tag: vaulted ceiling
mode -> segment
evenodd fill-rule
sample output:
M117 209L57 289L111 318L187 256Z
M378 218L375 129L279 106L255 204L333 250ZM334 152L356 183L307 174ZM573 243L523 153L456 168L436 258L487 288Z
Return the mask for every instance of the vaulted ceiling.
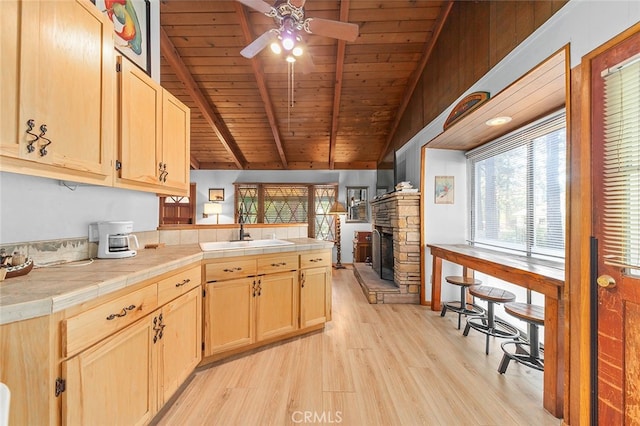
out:
M290 70L286 61L266 48L251 59L241 56L240 51L269 29L277 27L273 19L234 0L203 1L163 0L160 7L161 35L161 84L191 108L191 163L193 169L254 169L259 170L374 169L391 147L391 142L430 53L451 8L452 1L398 0L307 0L304 4L305 16L354 23L359 26L359 36L352 42L301 32L314 66L311 72L303 73L299 62Z

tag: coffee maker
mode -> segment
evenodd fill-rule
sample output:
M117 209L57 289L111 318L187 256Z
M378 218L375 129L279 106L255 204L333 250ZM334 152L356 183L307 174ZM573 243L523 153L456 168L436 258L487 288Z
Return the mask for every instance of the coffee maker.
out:
M123 258L135 256L138 252L133 249L131 242L135 242L135 249L139 249L138 241L136 236L132 234L133 228L133 221L107 221L107 222L97 222L99 240L97 258Z

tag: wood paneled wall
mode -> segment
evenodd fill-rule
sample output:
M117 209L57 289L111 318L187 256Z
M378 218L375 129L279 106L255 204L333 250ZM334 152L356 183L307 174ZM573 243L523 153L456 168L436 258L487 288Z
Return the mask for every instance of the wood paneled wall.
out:
M567 0L539 1L503 1L455 2L450 14L423 73L422 77L401 120L390 149L397 149L402 146L457 99L463 93L564 5Z

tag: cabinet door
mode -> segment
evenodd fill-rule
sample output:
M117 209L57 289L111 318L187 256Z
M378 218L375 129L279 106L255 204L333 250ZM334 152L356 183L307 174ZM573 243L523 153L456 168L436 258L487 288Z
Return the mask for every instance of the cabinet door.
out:
M162 309L162 328L161 347L159 363L160 367L160 406L166 403L169 399L188 377L201 360L202 308L201 288L197 287L187 293L167 304Z
M152 320L152 314L112 336L62 363L63 375L66 379L66 390L62 394L62 416L64 425L139 425L148 423L156 412L157 388L155 377L157 369L157 351L153 340L155 333Z
M257 288L258 292L256 300L256 340L259 341L294 331L298 328L298 296L297 273L295 271L283 273L264 275L257 278Z
M162 187L160 180L162 163L162 154L160 150L161 124L162 88L158 85L145 73L125 58L119 57L120 68L119 77L119 114L120 128L118 157L120 165L118 184L136 189L146 186L150 189Z
M206 292L204 300L204 332L205 348L204 355L206 356L251 344L254 340L254 278L244 278L206 284Z
M300 273L300 312L301 322L300 327L303 328L323 323L331 319L331 270L328 266L303 270Z
M0 52L3 52L0 56L0 88L0 155L18 157L19 148L18 137L18 112L19 100L18 95L19 69L19 40L21 3L14 1L0 1Z
M12 145L13 141L3 141L3 155L16 155L27 162L26 167L34 167L42 173L33 173L49 177L66 177L59 174L68 171L68 179L111 184L113 148L115 127L114 115L115 81L114 71L113 26L91 2L83 0L68 1L24 1L19 3L21 10L19 51L20 55L19 82L19 109L17 127L19 148L12 147L7 153L4 144ZM33 120L33 134L42 135L32 146L32 153L27 147L35 137L26 133L28 120Z
M163 89L162 126L162 148L163 168L166 163L166 170L163 177L163 193L169 193L173 195L188 195L190 178L189 172L190 168L190 113L190 109L167 91Z

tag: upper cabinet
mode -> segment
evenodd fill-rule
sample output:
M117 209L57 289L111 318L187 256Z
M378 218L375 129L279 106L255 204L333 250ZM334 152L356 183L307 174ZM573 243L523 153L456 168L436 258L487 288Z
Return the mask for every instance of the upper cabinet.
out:
M2 59L0 129L0 170L111 186L112 180L112 165L115 130L114 108L115 96L113 26L89 0L71 1L0 1Z
M189 185L189 134L190 111L187 107L160 86L143 71L123 57L118 57L119 71L119 131L116 170L117 168L116 186L173 195L188 195Z

